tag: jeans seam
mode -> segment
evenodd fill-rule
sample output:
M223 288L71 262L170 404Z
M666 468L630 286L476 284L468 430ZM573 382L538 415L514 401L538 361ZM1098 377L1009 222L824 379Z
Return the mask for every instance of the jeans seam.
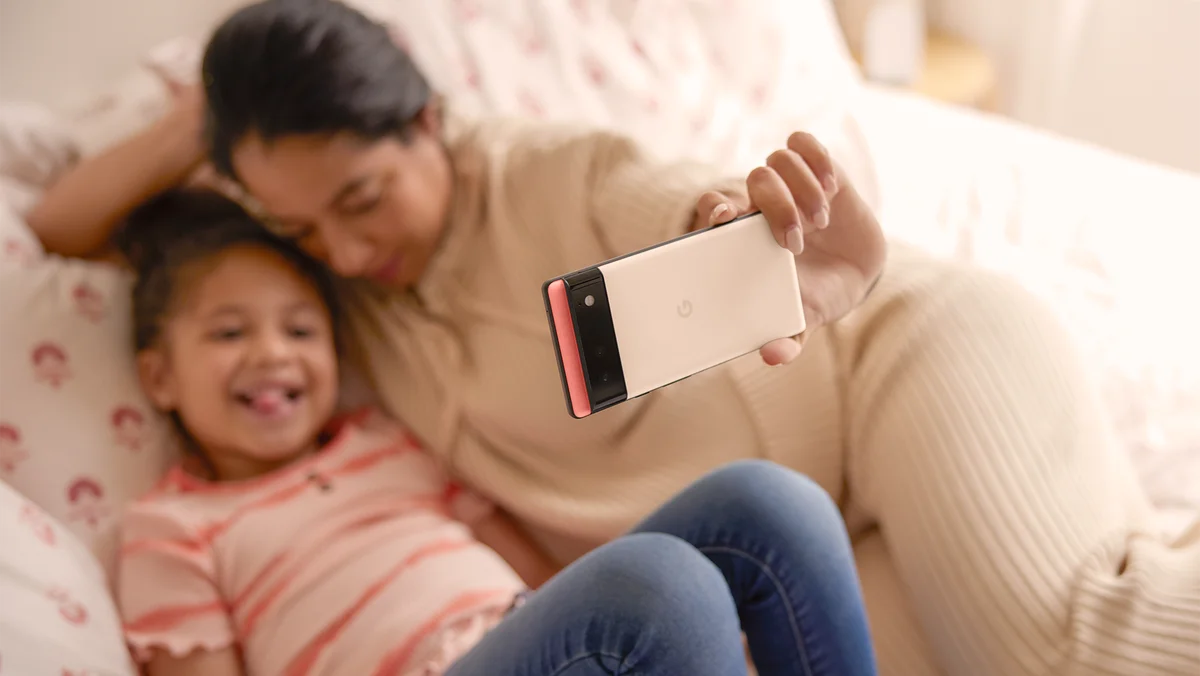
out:
M791 599L786 594L781 580L765 562L739 549L725 546L711 546L698 548L703 553L723 553L741 557L757 565L768 577L776 589L787 610L789 624L792 630L794 642L801 657L806 675L813 676L810 660L806 650L796 616L796 610L792 605Z
M612 659L617 660L620 666L618 672L609 672L614 676L619 676L626 671L624 666L626 658L619 655L612 654L602 651L592 651L586 653L577 655L569 659L554 669L550 676L556 676L579 661L600 656Z

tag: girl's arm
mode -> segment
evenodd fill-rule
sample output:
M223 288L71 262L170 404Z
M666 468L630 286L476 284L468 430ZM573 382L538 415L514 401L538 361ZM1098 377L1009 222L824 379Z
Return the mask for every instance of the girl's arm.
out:
M476 538L482 543L497 552L516 572L530 589L536 589L556 574L560 569L533 541L507 513L497 509L470 524Z
M94 157L83 160L54 183L26 217L29 225L48 251L66 256L89 257L102 253L116 227L133 208L162 191L180 183L203 161L204 149L201 135L203 114L202 95L198 87L173 88L173 106L164 117L142 132Z
M245 676L240 660L234 648L230 647L215 651L195 651L182 658L173 657L164 651L157 651L147 666L148 676Z
M537 545L512 517L490 501L452 481L447 494L451 512L456 519L469 527L477 540L497 553L521 578L529 588L536 589L556 574L561 568L548 556Z
M218 567L211 548L191 520L201 521L199 514L184 513L177 503L150 498L133 502L126 510L121 525L122 542L118 560L115 590L127 644L146 668L147 676L245 676L235 628L227 609L228 605L214 574Z

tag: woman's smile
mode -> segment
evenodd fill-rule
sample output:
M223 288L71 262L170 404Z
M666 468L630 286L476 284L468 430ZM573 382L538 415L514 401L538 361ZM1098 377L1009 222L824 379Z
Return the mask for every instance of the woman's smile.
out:
M396 283L403 273L404 265L404 254L396 254L374 270L370 275L375 281L385 284L392 284Z

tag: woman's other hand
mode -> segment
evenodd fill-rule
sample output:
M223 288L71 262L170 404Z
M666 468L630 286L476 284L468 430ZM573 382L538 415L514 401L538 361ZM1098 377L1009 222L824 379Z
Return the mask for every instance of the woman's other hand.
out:
M695 228L721 224L748 213L761 211L770 225L779 244L791 250L795 257L806 322L804 335L773 341L760 349L763 360L770 365L786 364L798 356L807 335L820 326L836 321L860 304L881 274L886 256L886 243L877 219L820 142L808 133L796 132L789 137L786 147L772 153L765 164L748 173L744 196L709 191L698 200Z
M161 79L170 96L170 106L158 125L176 150L179 161L189 169L183 183L190 187L206 188L222 193L235 200L240 200L243 196L240 186L233 180L220 174L208 160L204 134L206 107L203 86L198 82L185 82L158 66L150 65L151 70Z
M107 258L111 235L131 210L162 191L185 182L205 160L206 150L203 135L205 108L202 89L197 85L174 79L156 70L171 94L166 114L147 128L94 156L86 157L47 188L40 200L26 216L27 223L47 250L65 256Z
M148 68L159 78L168 92L169 100L166 112L156 125L173 141L172 148L179 153L179 161L185 166L196 168L206 158L206 148L204 142L204 127L206 107L203 88L198 81L194 82L185 81L161 67L149 63Z

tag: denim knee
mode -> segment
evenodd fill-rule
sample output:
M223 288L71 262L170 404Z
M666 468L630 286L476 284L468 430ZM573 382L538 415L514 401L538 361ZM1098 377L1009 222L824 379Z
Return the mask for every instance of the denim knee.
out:
M775 463L763 460L743 460L726 465L710 473L699 481L695 488L703 494L712 496L715 502L719 502L724 513L735 520L749 519L756 523L764 525L782 520L790 531L803 524L823 531L831 526L841 536L844 525L839 508L827 491L809 477Z
M587 567L587 576L599 598L594 602L608 611L639 622L663 616L702 615L728 615L736 623L736 611L724 577L718 568L692 545L675 536L657 533L637 533L622 537L587 556L581 563Z
M737 609L725 578L718 568L693 546L674 536L656 533L639 533L626 536L601 547L576 563L577 582L586 582L573 591L573 602L609 634L621 634L616 640L624 667L635 673L642 667L669 664L680 673L717 673L707 669L728 663L731 668L744 662Z

